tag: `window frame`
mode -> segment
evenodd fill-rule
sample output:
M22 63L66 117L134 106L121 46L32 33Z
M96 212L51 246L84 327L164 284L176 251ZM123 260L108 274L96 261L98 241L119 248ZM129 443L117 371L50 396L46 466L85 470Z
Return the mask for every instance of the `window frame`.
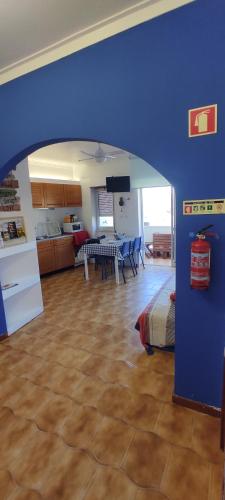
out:
M111 226L104 226L100 224L100 220L101 214L100 216L98 197L98 192L102 190L103 191L107 192L106 187L107 186L97 186L99 187L95 187L95 195L96 215L96 225L97 231L107 231L111 232L114 231L114 224L115 220L114 209L114 198L113 193L108 193L109 195L111 194L112 196L112 211L113 225Z

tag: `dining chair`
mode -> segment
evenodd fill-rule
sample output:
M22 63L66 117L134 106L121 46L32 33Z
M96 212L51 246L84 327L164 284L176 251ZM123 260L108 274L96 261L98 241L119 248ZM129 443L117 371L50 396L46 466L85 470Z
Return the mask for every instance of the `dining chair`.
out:
M130 264L134 277L136 274L134 265L132 261L132 251L133 253L132 242L130 241L124 241L120 249L120 252L121 256L118 260L119 264L121 264L121 270L124 282L125 283L126 283L125 274L124 275L125 261L128 259L130 263Z
M107 279L108 274L107 269L108 264L111 263L110 257L108 256L98 254L94 254L90 256L90 257L94 259L95 263L95 270L97 270L99 265L101 268L101 272L102 280ZM105 235L101 235L101 236L94 238L90 238L85 241L85 244L100 244L100 240L101 240L105 239Z
M133 261L135 266L136 272L137 274L138 262L138 257L140 257L144 269L145 267L142 254L142 238L139 236L134 239L133 245L133 249L132 253Z
M100 244L100 239L98 238L88 238L84 241L84 245L91 244Z

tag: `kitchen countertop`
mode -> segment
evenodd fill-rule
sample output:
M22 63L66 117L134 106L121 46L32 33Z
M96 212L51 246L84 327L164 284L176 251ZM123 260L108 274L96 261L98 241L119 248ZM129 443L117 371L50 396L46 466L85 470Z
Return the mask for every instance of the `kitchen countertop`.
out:
M71 235L73 234L63 234L61 235L49 237L40 238L36 238L36 241L39 242L52 240L64 238L73 236Z

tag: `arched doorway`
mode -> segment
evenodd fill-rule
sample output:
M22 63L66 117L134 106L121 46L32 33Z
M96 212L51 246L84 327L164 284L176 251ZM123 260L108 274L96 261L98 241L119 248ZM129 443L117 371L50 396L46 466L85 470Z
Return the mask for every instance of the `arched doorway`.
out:
M222 39L224 15L209 2L194 2L190 6L176 11L171 15L162 16L43 68L2 87L0 92L2 120L0 135L2 140L0 161L2 177L23 158L43 145L65 140L91 138L132 152L159 170L176 189L177 201L177 313L176 322L177 340L175 393L187 399L193 399L215 407L220 407L224 340L224 293L225 271L223 227L223 216L194 217L183 217L182 206L184 200L216 198L223 197L224 172L222 167L224 154L223 137L221 131L216 135L188 139L187 123L188 109L215 102L224 108L223 85L215 87L215 81L222 83L220 61L224 59L224 46ZM211 222L222 237L214 246L213 267L213 277L210 289L207 294L193 292L189 286L190 241L188 234ZM218 28L214 33L212 41L209 37L212 19ZM208 59L215 61L211 72L208 71ZM218 172L211 182L214 165ZM179 26L179 45L177 33ZM201 38L198 32L201 26Z

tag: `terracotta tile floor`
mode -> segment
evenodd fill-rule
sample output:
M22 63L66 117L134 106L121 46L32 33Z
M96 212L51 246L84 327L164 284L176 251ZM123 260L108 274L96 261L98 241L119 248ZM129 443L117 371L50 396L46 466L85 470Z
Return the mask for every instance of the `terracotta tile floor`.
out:
M0 344L1 362L0 421L0 499L19 500L51 499L56 500L219 500L221 493L223 455L219 449L219 420L172 404L171 399L173 387L174 361L172 353L158 352L149 357L142 349L134 325L138 314L173 270L165 267L147 266L145 272L141 269L136 279L129 275L127 284L116 285L113 278L103 282L92 268L89 282L84 281L82 267L46 277L42 280L45 308L45 313L5 341Z

